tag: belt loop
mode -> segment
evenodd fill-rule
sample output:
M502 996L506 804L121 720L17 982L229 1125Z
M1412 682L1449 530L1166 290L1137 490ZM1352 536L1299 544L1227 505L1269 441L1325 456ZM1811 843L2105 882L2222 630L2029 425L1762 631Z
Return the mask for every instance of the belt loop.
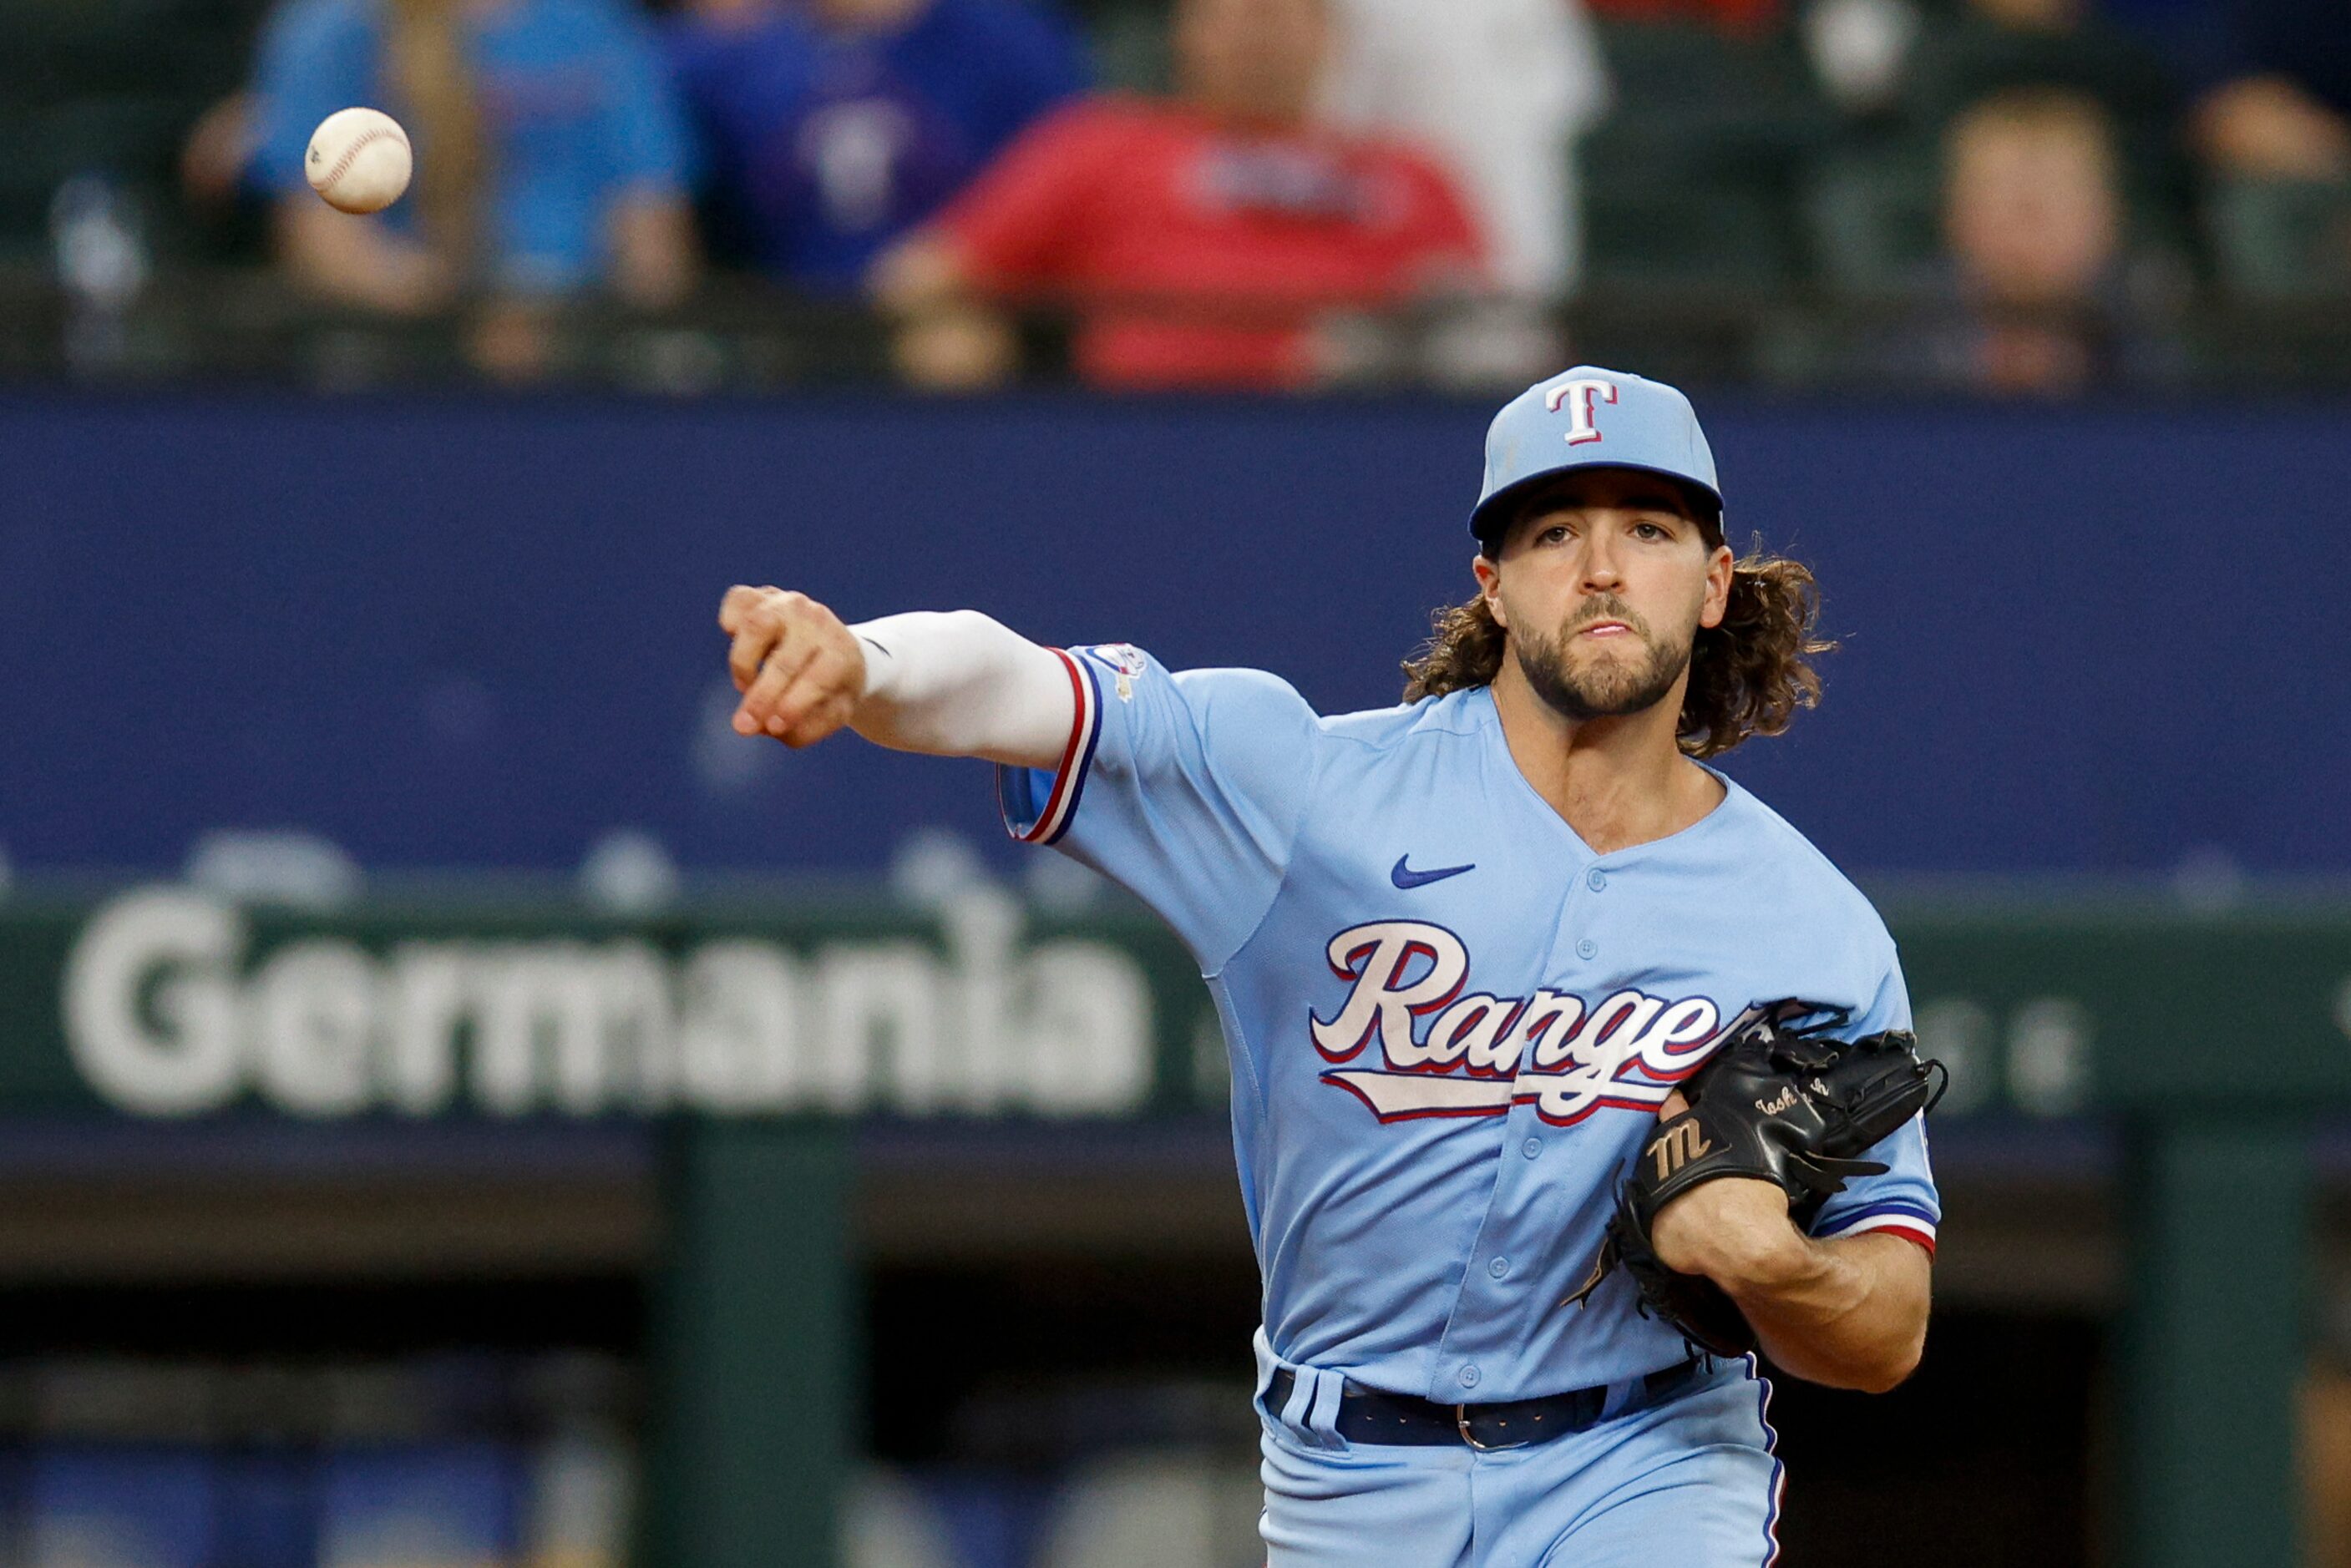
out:
M1260 1410L1265 1410L1264 1401L1280 1364L1270 1348L1270 1339L1264 1327L1261 1324L1252 1334L1252 1348L1256 1364L1256 1381L1252 1399Z
M1311 1439L1318 1437L1308 1425L1307 1418L1317 1387L1312 1368L1295 1367L1290 1391L1284 1407L1278 1414L1279 1419L1299 1436Z
M1345 1381L1343 1374L1323 1369L1309 1369L1316 1388L1307 1412L1306 1425L1309 1430L1333 1449L1344 1449L1346 1440L1338 1430L1337 1423Z
M1345 1385L1343 1374L1285 1361L1271 1350L1269 1336L1261 1324L1251 1339L1258 1367L1255 1398L1259 1410L1289 1429L1301 1441L1315 1447L1340 1449L1346 1447L1335 1426ZM1292 1376L1292 1386L1280 1409L1273 1409L1265 1403L1277 1373L1285 1370Z
M1598 1418L1604 1422L1623 1413L1627 1407L1637 1402L1644 1391L1646 1379L1643 1375L1607 1384L1604 1403Z
M1301 1441L1319 1448L1343 1449L1348 1445L1336 1426L1344 1384L1343 1375L1330 1369L1284 1363L1294 1377L1293 1387L1279 1417Z

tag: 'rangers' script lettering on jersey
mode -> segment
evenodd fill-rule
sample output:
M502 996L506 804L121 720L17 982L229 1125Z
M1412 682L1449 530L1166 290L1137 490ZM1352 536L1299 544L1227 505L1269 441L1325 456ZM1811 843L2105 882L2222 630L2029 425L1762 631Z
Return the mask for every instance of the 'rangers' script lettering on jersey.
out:
M1506 1113L1514 1099L1531 1101L1545 1122L1571 1126L1604 1106L1655 1113L1677 1083L1696 1070L1719 1032L1717 1004L1704 996L1668 1001L1627 987L1589 1005L1579 996L1542 988L1518 998L1463 992L1471 966L1467 946L1448 929L1419 921L1379 921L1351 928L1332 938L1327 953L1332 973L1353 983L1334 1016L1310 1020L1314 1047L1331 1063L1356 1063L1376 1037L1385 1068L1358 1066L1325 1072L1322 1081L1358 1096L1382 1122L1432 1116L1492 1116Z

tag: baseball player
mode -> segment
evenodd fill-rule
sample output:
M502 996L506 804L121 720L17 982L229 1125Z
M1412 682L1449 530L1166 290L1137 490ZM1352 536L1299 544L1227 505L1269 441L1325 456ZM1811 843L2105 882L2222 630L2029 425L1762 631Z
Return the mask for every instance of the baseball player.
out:
M1784 725L1817 695L1810 575L1799 565L1726 548L1716 465L1687 398L1642 377L1583 366L1529 389L1494 419L1471 528L1477 590L1412 662L1403 706L1324 718L1277 676L1242 669L1171 672L1134 646L1040 647L973 611L895 615L849 628L803 595L738 586L723 601L740 732L806 746L845 726L895 749L993 759L1005 824L1020 840L1056 846L1134 890L1180 933L1211 989L1229 1046L1236 1156L1263 1283L1257 1384L1270 1567L1771 1563L1782 1478L1757 1363L1739 1336L1792 1376L1873 1391L1902 1381L1922 1352L1938 1207L1915 1098L1842 1147L1774 1119L1836 1097L1810 1069L1771 1088L1707 1094L1704 1064L1758 1043L1765 1056L1837 1037L1899 1047L1909 1008L1893 943L1871 906L1800 833L1704 760ZM1711 1331L1649 1292L1657 1278L1703 1291L1724 1309Z

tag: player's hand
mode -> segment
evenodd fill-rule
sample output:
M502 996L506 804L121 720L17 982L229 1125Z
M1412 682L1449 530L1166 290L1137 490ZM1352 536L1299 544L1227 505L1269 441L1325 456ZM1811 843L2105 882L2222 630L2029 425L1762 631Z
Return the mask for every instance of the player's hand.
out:
M1708 1276L1734 1297L1770 1291L1776 1282L1800 1276L1806 1265L1808 1242L1790 1220L1788 1195L1775 1182L1725 1176L1692 1188L1659 1209L1652 1225L1652 1241L1660 1262L1675 1272ZM1660 1106L1659 1120L1671 1120L1688 1107L1677 1090Z
M742 699L732 719L734 730L746 736L768 734L795 748L814 744L848 724L864 693L867 675L863 648L831 610L804 595L773 587L736 585L723 597L718 624L733 639L729 653L730 672Z

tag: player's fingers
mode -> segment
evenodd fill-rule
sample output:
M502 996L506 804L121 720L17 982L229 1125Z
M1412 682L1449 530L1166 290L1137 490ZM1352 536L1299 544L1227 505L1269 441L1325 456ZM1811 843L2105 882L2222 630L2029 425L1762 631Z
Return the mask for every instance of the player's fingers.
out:
M723 597L718 614L718 623L722 630L731 636L740 630L745 616L765 597L778 591L769 587L758 587L738 584L731 587Z
M802 663L791 680L767 711L765 721L768 732L795 745L808 744L840 727L853 708L856 693L850 688L853 672L850 661L836 649L825 646ZM794 737L813 721L822 727L800 740ZM837 706L841 715L829 723L822 723L822 716Z
M1659 1107L1659 1121L1668 1121L1688 1110L1688 1102L1678 1088L1671 1091Z
M781 618L763 612L753 612L734 635L728 654L729 673L738 691L747 691L758 677L762 667L788 634L787 625Z
M807 602L805 597L771 588L747 590L753 597L742 606L729 654L729 670L739 691L747 690L778 643L788 639Z
M789 723L779 738L786 745L796 749L813 744L835 733L848 723L854 711L854 702L846 693L837 692L820 701Z
M786 692L823 649L815 637L789 634L768 653L755 680L746 689L738 711L768 732L780 735L785 725L779 722L779 704Z

